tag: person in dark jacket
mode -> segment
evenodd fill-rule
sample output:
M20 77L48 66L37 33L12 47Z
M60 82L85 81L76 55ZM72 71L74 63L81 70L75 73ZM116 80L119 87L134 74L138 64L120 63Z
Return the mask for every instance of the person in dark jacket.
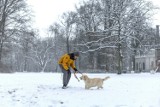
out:
M70 67L74 70L74 74L77 73L78 70L77 69L75 65L75 61L79 56L79 52L72 52L74 53L65 54L62 56L61 57L58 62L59 65L62 71L63 75L63 85L62 89L66 89L71 77L71 74Z

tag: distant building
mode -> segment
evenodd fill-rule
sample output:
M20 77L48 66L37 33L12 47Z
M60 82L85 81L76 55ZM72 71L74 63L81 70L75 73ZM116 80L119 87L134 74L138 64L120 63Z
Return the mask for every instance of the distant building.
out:
M156 49L151 49L146 53L142 55L136 55L135 58L135 70L139 72L147 72L152 70L153 72L153 70L157 72L160 72L160 47L159 49L160 44L159 25L156 25L156 34L155 32L156 36L155 44L154 48Z
M160 49L151 49L149 52L144 55L141 55L143 56L137 55L135 58L135 67L136 71L141 72L148 72L152 70L155 70L156 72L160 72Z

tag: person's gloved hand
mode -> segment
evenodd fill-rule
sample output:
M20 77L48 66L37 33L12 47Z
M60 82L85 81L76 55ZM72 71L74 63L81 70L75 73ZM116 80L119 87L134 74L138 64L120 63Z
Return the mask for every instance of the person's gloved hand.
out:
M75 67L74 70L76 74L78 71Z

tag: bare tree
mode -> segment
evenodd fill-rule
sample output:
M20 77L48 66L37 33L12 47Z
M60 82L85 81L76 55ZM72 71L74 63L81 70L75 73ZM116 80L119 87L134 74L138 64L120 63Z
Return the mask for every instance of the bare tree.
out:
M58 71L58 61L62 54L64 54L66 51L66 38L64 37L64 33L63 28L60 24L56 23L54 23L54 24L50 26L49 31L51 34L52 39L53 37L53 42L54 48L53 46L54 50L53 54L54 58L53 61L55 65L54 64L55 70L57 73Z
M108 57L109 56L111 56L109 54L113 54L113 57L115 57L114 63L118 71L118 74L122 74L121 73L123 69L122 67L124 66L123 63L125 61L124 57L126 52L132 48L126 48L131 46L129 45L131 44L126 44L126 41L131 41L133 40L139 42L141 45L141 34L137 37L136 37L130 34L135 33L137 31L132 29L139 25L140 29L138 31L142 33L143 29L144 26L147 25L147 17L148 19L151 12L152 12L153 8L152 4L147 2L143 0L135 0L137 1L131 0L105 0L99 1L93 0L91 1L85 2L84 5L77 9L79 21L77 23L79 28L82 35L81 34L79 39L80 41L78 46L80 46L83 52L84 53L88 52L92 52L96 53L97 50L99 54L100 53L108 53ZM96 19L97 16L100 20ZM140 22L142 23L138 23L138 19ZM95 26L96 24L96 30L95 28L94 24ZM103 62L105 62L104 59ZM106 50L108 51L103 51Z
M34 31L29 31L31 32L27 31L29 32L25 31L23 32L23 36L21 37L19 42L20 46L19 48L22 50L22 54L24 54L22 56L24 60L24 61L20 63L24 66L22 67L23 69L24 70L20 69L23 71L29 71L29 67L30 69L29 65L30 61L29 63L28 58L30 56L31 48L33 47L35 38L36 38Z
M4 55L3 57L5 50L6 52L6 45L9 45L10 42L15 40L16 39L18 38L16 37L18 32L20 32L21 28L25 28L29 26L28 25L27 23L30 19L29 12L27 9L27 5L25 1L23 0L0 0L0 62L2 62L2 58L4 58Z
M69 45L70 41L71 38L70 37L72 36L73 28L75 26L73 26L75 22L76 17L76 13L72 12L67 12L69 13L65 13L62 15L62 19L61 22L64 32L64 36L66 39L66 45L67 53L70 53L71 48L70 50L70 43Z
M54 55L53 57L53 53L52 55L54 49L52 48L54 47L53 43L53 39L51 38L46 38L45 40L41 40L41 39L36 40L33 47L32 48L30 56L26 58L32 59L31 60L35 63L33 64L38 65L38 68L39 66L41 72L44 72L46 68L48 63L50 63L53 59Z

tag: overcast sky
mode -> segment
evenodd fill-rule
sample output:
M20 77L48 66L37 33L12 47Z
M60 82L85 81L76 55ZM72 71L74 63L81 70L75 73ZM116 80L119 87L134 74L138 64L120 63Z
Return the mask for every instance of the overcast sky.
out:
M58 19L63 13L64 12L70 11L75 9L75 4L79 2L79 0L27 0L29 5L30 5L33 11L33 15L35 16L33 26L39 29L40 31L40 36L46 36L46 33L45 35L47 28L48 30L49 25L53 24L54 22L58 20Z
M40 31L40 36L44 37L45 36L47 35L45 34L47 29L48 29L49 25L53 24L54 22L58 20L58 19L62 14L63 12L70 11L75 9L75 4L78 4L80 0L28 0L29 5L31 6L33 11L33 15L35 15L33 26L39 29ZM158 13L158 10L157 13L159 14L155 15L155 19L154 24L159 24L160 26L160 9ZM148 1L153 1L154 5L156 5L160 7L160 0L150 0Z

